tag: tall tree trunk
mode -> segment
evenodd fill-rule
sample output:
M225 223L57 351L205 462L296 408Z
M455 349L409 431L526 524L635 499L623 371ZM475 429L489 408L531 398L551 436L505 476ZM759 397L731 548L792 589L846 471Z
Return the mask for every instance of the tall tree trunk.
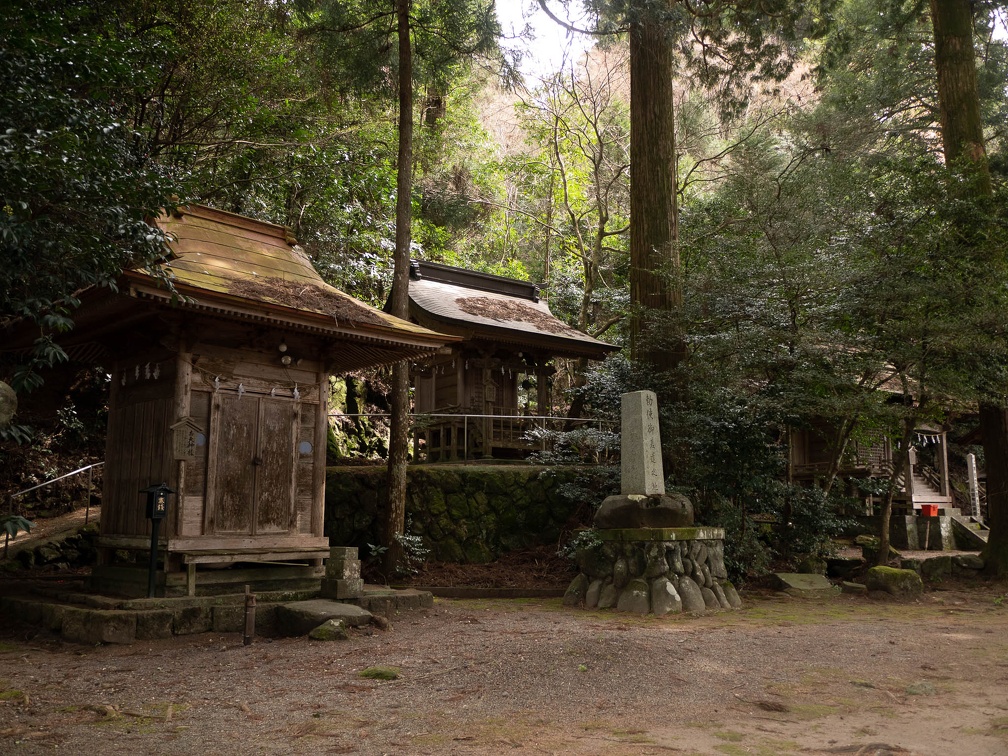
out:
M965 191L979 199L993 194L984 140L976 73L971 5L970 0L929 0L935 41L935 61L944 153L949 169L966 171ZM992 402L981 402L979 411L986 470L990 535L984 554L987 573L1008 576L1008 422L1003 408ZM967 244L976 238L978 229L964 223L958 230ZM998 265L991 270L1001 270Z
M1003 408L984 403L980 409L980 423L985 457L989 536L987 545L983 552L986 573L999 576L1008 575L1008 502L1008 444L1008 416Z
M413 159L413 118L412 55L410 36L410 0L396 0L399 52L399 118L396 215L396 229L393 282L390 303L391 314L401 318L408 318L408 293L411 233L411 198ZM404 532L408 451L409 405L409 361L402 361L394 364L392 373L390 433L388 468L388 491L384 535L385 554L384 565L387 577L396 574L404 567L404 550L398 536Z
M900 477L911 474L909 461L910 447L916 425L916 415L912 414L904 419L900 447L895 457L888 490L883 504L879 532L879 547L876 564L884 566L888 563L891 542L890 533L890 528L894 499L897 492L897 485Z
M638 309L631 323L632 356L660 369L671 369L681 361L684 351L682 340L674 333L670 339L662 315L678 310L681 303L679 280L676 151L674 124L674 54L673 41L666 22L669 0L660 0L657 8L643 7L630 28L631 122L630 162L630 302Z

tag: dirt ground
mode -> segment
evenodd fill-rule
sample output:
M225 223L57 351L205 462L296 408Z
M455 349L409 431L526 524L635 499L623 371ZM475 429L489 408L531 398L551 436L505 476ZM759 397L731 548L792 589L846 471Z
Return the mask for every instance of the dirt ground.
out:
M65 643L9 623L0 633L0 753L405 754L963 754L991 756L1008 752L1008 584L949 585L909 604L849 596L811 602L768 592L743 594L745 609L700 617L645 618L561 608L559 600L466 601L438 600L433 609L397 616L388 630L354 631L349 641L263 640L244 647L238 635L205 634L125 646L84 647ZM376 665L396 668L397 680L363 679L361 671Z

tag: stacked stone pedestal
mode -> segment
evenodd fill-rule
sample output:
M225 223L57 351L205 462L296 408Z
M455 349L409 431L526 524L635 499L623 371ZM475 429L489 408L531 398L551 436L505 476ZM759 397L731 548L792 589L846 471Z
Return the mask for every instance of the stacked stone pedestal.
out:
M321 597L341 600L354 599L362 596L364 591L364 582L361 576L361 564L358 558L358 547L332 547L326 565L325 575L321 582L320 593Z
M580 573L571 584L564 597L564 605L661 615L678 612L695 612L739 608L741 602L735 589L728 580L724 562L724 530L699 526L673 528L631 528L598 530L599 543L581 550L577 555Z

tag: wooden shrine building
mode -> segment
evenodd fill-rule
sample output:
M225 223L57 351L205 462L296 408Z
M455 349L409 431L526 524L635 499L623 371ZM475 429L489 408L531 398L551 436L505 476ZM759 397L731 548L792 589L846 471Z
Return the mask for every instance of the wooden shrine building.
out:
M411 265L409 292L411 319L428 328L462 339L414 368L416 422L415 445L429 461L519 456L529 448L523 436L531 418L550 415L550 379L555 370L551 363L554 358L601 359L619 348L586 335L553 316L535 284L433 263L414 261Z
M175 491L160 530L167 595L225 589L220 581L256 583L250 576L280 575L279 569L203 571L212 566L282 562L290 573L316 579L330 547L323 528L329 375L431 354L451 339L368 306L326 284L285 228L201 206L189 206L156 222L169 236L170 251L161 268L174 284L174 293L145 271L125 271L117 292L99 288L85 292L66 349L71 353L83 351L107 367L112 376L99 544L100 556L92 577L94 589L135 594L137 579L146 588L146 571L112 559L117 552L149 552L151 527L140 490L162 482Z
M921 423L915 430L909 457L910 468L896 482L898 487L894 500L894 513L898 515L919 515L925 507L934 507L935 512L944 515L957 511L950 481L947 434L944 428ZM828 473L833 463L836 429L824 421L813 428L792 430L789 462L791 478L796 481L810 483ZM843 480L875 478L884 479L891 475L894 465L894 451L888 439L880 438L873 442L851 441L846 448L837 476ZM858 490L856 486L849 486L849 495L862 501L862 513L870 514L879 507L883 497Z

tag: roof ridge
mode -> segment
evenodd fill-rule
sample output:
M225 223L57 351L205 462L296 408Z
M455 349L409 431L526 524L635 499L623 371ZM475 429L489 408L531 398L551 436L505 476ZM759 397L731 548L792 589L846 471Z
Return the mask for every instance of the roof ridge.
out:
M410 260L410 274L412 279L419 280L425 279L514 297L520 297L535 302L539 302L540 287L534 283L442 264L417 260Z

